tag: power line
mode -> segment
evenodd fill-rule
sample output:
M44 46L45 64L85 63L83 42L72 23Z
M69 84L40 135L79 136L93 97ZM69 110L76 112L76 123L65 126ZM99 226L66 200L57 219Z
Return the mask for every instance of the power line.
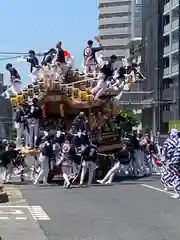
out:
M20 58L22 56L16 56L12 57L8 57L0 58L0 60L3 60L1 61L6 60L10 60Z
M0 52L0 55L26 55L29 53L25 52L27 53L21 52Z
M17 42L13 42L5 40L0 40L0 43L4 44L2 43L7 44L14 45L18 45L23 47L32 48L32 46L27 45L23 45Z
M6 57L6 54L1 52L0 51L0 56L1 54L5 56L3 57L1 57L0 60L8 60L20 58L23 56L27 56L29 54L27 53L8 53L12 55L13 54L22 54L20 55L14 56ZM40 56L39 57L43 56L43 53L36 53L36 56Z

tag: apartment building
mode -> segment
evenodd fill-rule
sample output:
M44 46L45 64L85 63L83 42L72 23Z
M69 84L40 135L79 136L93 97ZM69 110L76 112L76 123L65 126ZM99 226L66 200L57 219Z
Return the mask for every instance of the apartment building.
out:
M179 0L164 0L163 7L163 78L162 83L163 89L162 98L163 102L162 115L162 125L168 126L169 121L174 121L180 119L180 101L179 94L180 90L179 71L179 58L180 60L179 51L179 11L180 9Z
M157 128L163 133L168 133L168 126L170 121L175 121L180 119L180 101L179 94L180 90L179 71L179 23L179 12L180 8L179 4L179 0L142 0L142 14L142 61L143 71L147 78L145 90L154 90L154 99L156 111ZM151 119L146 116L152 116L152 114L149 108L143 112L146 120Z
M100 37L105 50L105 56L108 57L114 54L120 59L121 59L128 55L127 48L127 43L128 43L131 36L131 0L99 0L99 35Z

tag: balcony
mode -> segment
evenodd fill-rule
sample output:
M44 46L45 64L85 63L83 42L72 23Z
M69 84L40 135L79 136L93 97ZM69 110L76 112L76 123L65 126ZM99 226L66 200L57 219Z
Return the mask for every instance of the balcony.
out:
M179 73L179 64L178 63L174 65L172 65L171 69L171 73L174 74L178 73L177 74Z
M164 34L171 32L170 31L170 24L168 24L164 26Z
M128 41L129 40L125 38L123 39L102 39L101 42L103 46L114 46L121 45L126 46L126 45Z
M126 56L126 51L124 50L120 50L116 49L118 50L104 50L104 54L106 57L110 57L111 55L122 56L124 56L122 57Z
M174 97L174 89L172 88L167 88L169 89L164 89L163 92L163 97L162 95L163 99L164 100L169 101L173 101Z
M175 19L177 20L173 20L171 24L172 31L177 29L179 26L179 19Z
M173 43L172 42L172 46L171 50L174 51L179 50L179 42L178 41Z
M123 12L121 13L127 13L131 12L131 6L114 6L112 7L101 7L100 6L99 11L101 15L104 14L108 14L119 13Z
M99 26L103 25L112 24L118 24L131 23L131 21L130 17L126 16L124 17L113 17L109 19L110 18L99 18Z
M170 46L166 46L165 48L164 46L164 55L166 55L170 53Z
M126 34L130 34L130 28L126 27L124 28L110 28L100 29L99 31L100 35L108 35L123 34L121 35Z
M171 6L172 10L173 9L179 6L179 0L170 0L172 1Z
M168 67L164 69L164 76L166 76L170 74L170 68Z
M168 2L168 3L164 5L164 13L168 12L169 10L170 12L170 2Z
M99 4L104 3L117 3L117 0L99 0ZM123 0L123 2L127 2L131 3L131 0Z

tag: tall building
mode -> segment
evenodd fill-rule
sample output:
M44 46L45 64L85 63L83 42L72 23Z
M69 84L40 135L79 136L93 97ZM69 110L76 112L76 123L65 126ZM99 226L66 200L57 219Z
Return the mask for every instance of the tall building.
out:
M155 128L159 130L161 126L161 106L160 102L162 98L162 80L161 82L162 76L163 63L162 59L163 41L162 35L163 37L163 25L162 18L163 0L143 0L142 3L142 44L141 48L142 64L142 70L145 76L146 76L146 80L144 86L144 91L153 91L152 99L153 99L152 105L145 109L143 109L143 127L146 128L147 126L151 129ZM153 115L156 118L152 118Z
M127 47L126 49L127 43L128 43L131 36L131 0L99 0L99 34L100 38L105 50L105 56L109 57L110 56L114 54L120 59L124 58L127 54Z
M154 102L153 107L156 108L156 118L157 128L163 133L167 133L169 124L170 122L174 122L174 127L176 127L176 120L180 119L180 101L179 94L180 90L179 71L179 31L179 11L180 9L179 0L143 0L142 35L142 53L143 71L147 78L145 89L154 90ZM150 120L152 115L152 113L149 108L144 111L144 121L151 126Z
M142 34L142 0L131 0L131 33L128 41L126 46L128 54L127 56L129 61L136 60L140 65L141 61L141 55L140 50L141 46ZM139 113L141 113L141 107L142 107L140 103L142 102L143 98L142 83L136 82L138 83L134 83L130 92L124 94L120 102L122 108L123 107L130 107L134 109L138 110Z
M131 0L131 35L129 41L127 45L128 53L128 58L131 60L135 58L140 64L141 60L141 56L140 52L142 37L142 0Z
M132 40L133 38L137 38L142 37L142 0L131 0L131 36Z
M164 103L162 109L162 124L167 130L169 121L174 122L180 119L180 100L179 95L180 91L179 70L179 58L180 60L179 42L180 38L179 33L179 17L180 7L179 0L165 0L163 6L163 46L162 44L163 50L163 82L162 87L163 91L162 94L162 99Z

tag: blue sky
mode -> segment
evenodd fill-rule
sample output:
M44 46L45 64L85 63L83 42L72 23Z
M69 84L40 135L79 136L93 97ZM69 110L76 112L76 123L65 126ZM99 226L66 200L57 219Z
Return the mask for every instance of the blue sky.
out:
M63 48L70 51L75 57L76 66L80 66L83 54L83 49L86 45L87 40L93 38L97 33L97 16L98 12L97 5L97 0L46 0L48 1L40 0L33 0L29 1L23 0L1 0L0 27L0 52L26 52L31 49L33 49L39 52L43 51L55 46L56 42L59 40L63 42ZM4 67L9 61L11 61L19 71L23 78L23 85L28 82L30 82L30 78L28 76L29 66L25 63L20 63L16 61L6 60L7 61L0 61L0 72L5 72ZM5 73L5 82L8 83L7 78L7 73ZM0 56L1 59L4 56Z

